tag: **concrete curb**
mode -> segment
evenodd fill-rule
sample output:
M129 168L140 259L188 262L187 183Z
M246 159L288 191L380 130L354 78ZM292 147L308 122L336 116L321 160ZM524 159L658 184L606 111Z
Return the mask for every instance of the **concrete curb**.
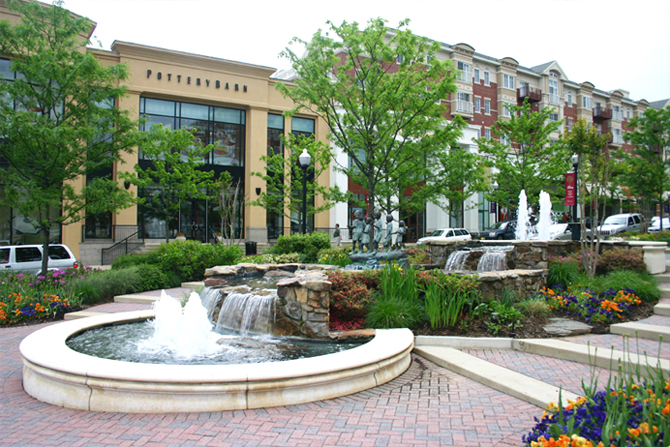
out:
M620 335L624 335L657 341L670 341L670 327L667 327L656 325L645 324L636 322L625 322L627 323L622 323L610 325L610 333Z

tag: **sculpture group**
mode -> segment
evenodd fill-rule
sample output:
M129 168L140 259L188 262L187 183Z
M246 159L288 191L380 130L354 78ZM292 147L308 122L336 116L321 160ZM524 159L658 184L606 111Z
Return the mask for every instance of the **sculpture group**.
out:
M352 238L352 250L349 255L358 254L364 254L366 249L370 253L376 254L380 252L380 245L384 231L384 226L381 212L376 210L373 214L374 220L370 217L363 219L363 214L361 210L355 210L354 215ZM406 230L404 221L400 220L396 231L393 231L393 215L386 215L386 232L383 241L382 252L390 252L396 250L401 250L404 246L404 237ZM371 233L373 230L372 243L372 251L368 248L371 241ZM393 244L393 235L397 236Z

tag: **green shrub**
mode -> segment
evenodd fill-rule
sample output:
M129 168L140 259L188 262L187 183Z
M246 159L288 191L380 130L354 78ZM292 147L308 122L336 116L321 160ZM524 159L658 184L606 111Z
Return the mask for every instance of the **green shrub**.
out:
M141 292L162 289L167 289L180 286L180 282L179 278L170 272L163 272L159 266L151 264L143 264L136 267L136 273L138 276L138 281L135 292Z
M320 250L326 249L330 248L330 236L326 233L317 232L310 234L296 234L288 236L280 236L274 246L265 253L281 254L298 253L300 262L307 263L316 263L318 259L318 254Z
M163 244L154 251L157 257L159 266L164 273L170 273L178 277L181 282L203 280L205 269L220 265L235 265L242 256L242 249L236 245L227 246L222 244L202 244L196 241L175 241L167 244Z
M545 298L530 298L525 300L522 300L515 304L516 309L520 311L524 315L530 317L548 318L551 314L551 310Z
M370 305L366 319L366 323L367 327L384 329L389 328L417 328L424 320L424 313L423 308L419 300L410 300L399 297L386 297L378 296L376 300Z
M157 264L158 260L157 256L155 252L152 252L144 254L136 254L132 253L119 256L113 261L111 265L112 269L121 269L133 266L147 264Z
M408 253L408 257L410 264L415 265L422 265L430 263L430 258L428 254L423 246L412 248L407 248L404 250Z
M349 252L348 248L344 247L340 247L336 248L329 248L320 250L318 254L318 264L341 266L339 267L344 267L352 263L351 262L348 252Z
M640 273L643 273L647 271L646 265L643 258L643 254L641 250L634 250L616 247L605 251L599 256L596 270L597 275L604 275L613 271L628 270Z
M327 273L329 280L332 284L330 296L330 309L331 319L343 321L359 318L365 318L367 313L368 307L373 300L374 289L370 288L365 280L366 276L361 272L331 271Z
M101 271L84 278L75 280L67 284L67 289L79 296L83 304L93 304L101 302L111 301L114 296L132 293L138 290L138 285L140 282L140 277L138 273L138 267L131 267L126 269Z
M417 286L424 294L425 310L432 328L457 326L461 321L463 316L469 313L481 300L481 294L479 290L476 275L470 276L465 276L446 274L439 270L431 270L417 273Z
M554 257L549 259L548 269L547 285L552 288L559 284L566 287L573 283L580 273L580 268L579 263L570 257Z

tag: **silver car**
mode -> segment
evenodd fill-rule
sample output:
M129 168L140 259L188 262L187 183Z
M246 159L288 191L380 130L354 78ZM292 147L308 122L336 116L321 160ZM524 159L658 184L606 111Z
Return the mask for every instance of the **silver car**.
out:
M607 238L623 232L644 232L648 229L648 224L643 216L638 213L634 213L630 214L619 214L610 216L606 218L602 225L598 227L602 238Z
M42 267L42 245L17 245L13 246L0 246L0 271L7 270L36 274L41 273ZM65 245L55 244L49 246L49 251L48 270L63 270L69 268L75 268L80 265L70 249Z
M418 245L422 245L427 242L440 241L454 241L471 240L472 238L470 233L466 229L460 228L444 228L442 229L438 229L434 231L428 236L419 239L416 243Z

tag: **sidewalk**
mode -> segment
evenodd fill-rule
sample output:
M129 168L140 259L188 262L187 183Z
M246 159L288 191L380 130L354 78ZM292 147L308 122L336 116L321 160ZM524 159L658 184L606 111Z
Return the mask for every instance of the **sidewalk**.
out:
M7 446L214 446L433 446L448 445L473 447L522 446L521 437L534 427L534 418L542 415L542 408L451 371L415 353L411 367L398 378L382 386L341 398L301 405L253 410L206 413L147 414L95 413L57 407L39 402L24 393L21 385L22 369L17 346L26 335L46 325L1 329L0 381L2 388L0 399L0 445ZM470 357L474 365L486 365L480 372L489 377L500 368L512 377L521 374L521 383L528 385L530 378L550 387L563 387L567 392L580 393L581 379L588 380L591 368L583 363L512 349L478 349L460 348L457 355ZM558 340L578 346L590 343L609 355L609 345L621 350L621 335L605 334L566 338ZM108 303L87 310L94 312L116 312L149 308L150 303ZM670 316L656 315L640 323L670 328ZM659 341L640 340L640 349L656 354ZM661 358L670 359L670 343L664 342L661 347ZM610 372L606 368L597 368L602 383ZM416 353L432 346L417 342ZM169 292L178 298L185 290L175 289ZM157 297L159 292L146 292L141 297ZM503 383L504 374L492 378Z

